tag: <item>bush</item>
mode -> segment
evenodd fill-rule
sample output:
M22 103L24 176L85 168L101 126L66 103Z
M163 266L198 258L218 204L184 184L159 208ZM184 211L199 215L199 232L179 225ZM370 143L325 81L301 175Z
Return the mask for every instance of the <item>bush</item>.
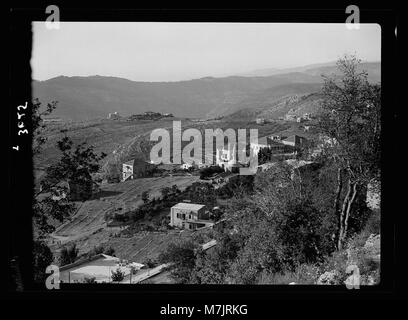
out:
M195 243L190 240L180 240L182 241L173 242L169 244L165 251L160 254L158 259L160 263L173 263L171 272L171 276L179 282L182 283L189 283L191 275L195 265L196 251L198 247Z
M121 178L121 171L120 164L115 162L110 162L106 164L104 168L104 177L107 181L109 183L116 183L120 182Z
M372 234L380 234L381 224L381 213L379 209L374 209L368 218L365 225L364 229L367 233Z
M237 194L248 194L252 193L254 186L254 176L250 175L239 175L230 178L227 183L217 190L217 195L224 199L226 198L230 198Z
M257 281L257 284L264 284L283 285L288 284L292 282L294 282L298 283L297 280L296 274L294 272L288 271L280 273L271 273L263 271L260 275Z
M212 166L210 167L202 168L200 171L200 179L206 179L210 176L216 173L221 173L225 171L220 167L218 166Z
M148 268L153 268L157 266L157 262L152 260L153 259L148 258L150 259L148 259L144 262L142 263Z
M104 252L104 248L103 245L100 245L93 248L93 249L88 252L88 256L91 257L95 256L96 255L100 254Z
M115 252L115 250L111 247L108 248L104 250L104 254L112 256L114 256Z
M118 268L117 267L116 271L111 271L111 277L113 282L120 282L124 280L125 274L125 273Z
M75 247L77 246L75 244L70 247L65 247L61 250L59 260L61 266L63 266L75 262L78 256L79 249Z
M84 283L91 284L97 283L96 280L96 278L94 277L85 277L84 279Z
M103 244L96 246L91 250L89 251L87 255L88 257L92 257L99 254L104 254L113 256L115 252L115 250L111 247L105 248Z

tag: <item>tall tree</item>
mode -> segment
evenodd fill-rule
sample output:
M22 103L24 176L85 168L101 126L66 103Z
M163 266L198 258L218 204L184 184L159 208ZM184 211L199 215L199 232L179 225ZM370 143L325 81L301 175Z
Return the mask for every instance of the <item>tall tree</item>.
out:
M380 84L369 84L366 71L360 71L360 60L353 56L346 56L337 62L337 66L342 75L325 77L323 89L323 112L320 118L319 127L332 143L328 154L335 162L337 166L337 183L336 194L333 206L338 219L337 247L341 250L349 228L349 218L355 208L356 199L365 191L368 183L379 179L380 173L381 98Z
M46 168L46 172L40 183L40 191L36 194L33 206L34 210L34 220L40 235L45 236L49 233L53 232L54 227L48 222L49 218L55 219L61 222L67 217L74 212L76 205L70 200L77 200L76 195L78 189L88 196L92 192L93 180L91 174L97 172L100 167L99 162L107 155L103 153L99 154L94 153L93 147L83 143L79 144L74 147L73 142L63 130L65 134L63 138L57 142L57 148L61 151L62 155L58 162L50 165ZM83 200L87 200L85 195Z
M36 281L42 279L46 268L53 260L52 254L45 242L47 235L56 229L50 219L59 221L61 223L76 210L76 205L68 198L69 188L62 182L75 183L89 183L92 179L90 174L99 170L99 162L106 154L97 155L93 150L92 146L88 146L84 143L74 147L71 139L65 135L57 144L57 148L61 151L62 156L58 162L50 166L46 169L46 173L40 184L40 190L35 193L33 199L33 223L36 230L33 256L34 260L34 278ZM57 102L53 101L43 108L40 101L34 98L32 112L33 138L33 156L40 154L44 145L47 140L46 132L47 128L44 122L44 116L49 115L54 111L57 106Z

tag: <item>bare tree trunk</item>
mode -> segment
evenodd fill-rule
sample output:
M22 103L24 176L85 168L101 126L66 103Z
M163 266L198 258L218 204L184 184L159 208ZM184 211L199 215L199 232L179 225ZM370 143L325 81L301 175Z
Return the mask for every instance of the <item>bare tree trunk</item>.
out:
M337 231L338 229L338 233L336 236L335 240L338 244L339 237L339 233L341 229L342 224L339 210L339 206L342 189L342 184L343 186L342 179L342 170L343 169L339 168L337 170L337 185L334 203L334 213L337 217L338 215L338 226Z
M335 198L334 203L334 211L335 215L339 215L339 207L340 199L342 188L342 169L340 168L338 168L337 173L337 185ZM339 218L338 229L340 229L341 222Z
M356 197L358 190L358 185L357 183L353 183L353 191L351 197L351 198L348 202L346 213L344 220L344 225L343 240L346 238L348 230L348 222L352 206Z
M336 215L339 209L339 205L340 197L342 189L342 177L341 172L342 174L342 169L340 168L338 168L337 173L337 182L336 195L334 204L334 208Z
M352 184L350 178L348 180L348 186L347 193L343 201L342 209L341 210L339 214L339 221L340 227L338 233L338 238L337 249L341 251L342 247L344 236L344 230L345 232L344 225L344 221L347 208L348 204L349 203L352 191Z

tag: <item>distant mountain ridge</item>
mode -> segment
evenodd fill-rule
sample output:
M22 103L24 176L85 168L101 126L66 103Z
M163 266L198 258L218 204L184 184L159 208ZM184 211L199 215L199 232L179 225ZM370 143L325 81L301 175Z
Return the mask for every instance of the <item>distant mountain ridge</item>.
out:
M208 77L186 81L170 82L147 82L133 81L121 78L100 76L78 77L70 77L62 76L43 81L32 81L33 97L38 98L45 104L55 99L59 104L53 115L65 119L79 120L106 117L109 113L117 111L120 115L127 116L148 111L171 113L178 117L207 118L230 115L240 110L261 108L270 105L280 98L285 96L297 94L301 95L316 92L321 88L322 80L321 73L333 73L336 67L325 65L312 68L303 67L302 71L293 70L289 72L266 76L234 76L219 78ZM380 82L380 63L363 63L362 68L367 70L371 81Z
M288 73L299 72L305 73L313 75L318 75L331 73L335 71L336 67L336 61L329 62L323 63L318 63L304 66L296 67L285 68L281 69L273 68L258 69L247 72L238 74L238 76L253 77L262 76L262 77ZM379 77L380 73L380 62L363 62L361 65L363 69L367 70L370 76L374 78Z

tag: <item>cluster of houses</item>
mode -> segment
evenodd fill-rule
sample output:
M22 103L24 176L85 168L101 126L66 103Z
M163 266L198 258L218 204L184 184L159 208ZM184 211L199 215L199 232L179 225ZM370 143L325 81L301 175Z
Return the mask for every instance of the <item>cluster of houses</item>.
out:
M259 139L259 143L252 143L248 146L244 146L245 150L239 150L246 152L248 147L252 150L253 155L258 156L259 152L264 148L271 150L272 154L281 155L290 155L289 159L285 160L287 164L295 169L300 167L304 167L312 164L312 161L301 161L294 159L298 150L307 144L308 140L304 137L297 135L292 135L288 137L284 137L280 135L271 135ZM214 226L214 222L211 218L211 213L204 205L192 203L183 202L177 204L170 209L170 226L182 229L195 230L206 227ZM248 166L248 163L244 163L238 159L238 149L237 144L228 144L228 146L216 150L215 159L215 164L223 169L225 174L237 173L241 167ZM156 166L142 159L134 159L123 164L123 176L122 181L149 176L149 171ZM189 169L192 167L201 168L206 166L206 164L191 164L185 163L180 166L181 169ZM267 170L273 166L274 162L271 161L257 166L261 172Z
M302 123L303 122L312 120L313 116L309 113L304 113L304 114L300 116L290 112L284 116L280 119L287 121ZM256 118L255 120L256 124L261 125L265 124L266 123L266 119L264 118Z
M214 221L210 219L211 213L206 209L205 205L190 203L179 203L170 209L170 225L181 229L196 230L205 227L209 227L214 225ZM252 143L250 147L256 157L262 148L272 149L274 153L295 152L297 148L304 146L307 142L306 138L297 135L293 135L286 138L278 135L264 137L263 143ZM224 169L224 171L234 173L241 167L247 165L247 163L240 163L237 158L237 144L230 145L226 148L216 149L216 164ZM294 159L290 159L285 162L294 169L310 165L313 161L299 161ZM265 171L276 163L271 162L258 166L261 171ZM183 168L187 168L187 166L182 165Z
M284 117L283 119L287 121L292 121L300 123L306 121L312 120L312 115L309 113L304 113L303 115L299 116L295 114L291 113L287 113Z
M279 135L272 135L261 138L258 143L251 143L249 146L254 156L258 156L261 149L266 148L272 151L273 154L277 154L296 155L297 150L307 144L307 138L297 135L292 135L288 137L283 137ZM245 162L239 160L238 151L243 152L247 152L247 146L243 146L244 150L238 150L237 143L233 143L216 150L215 157L215 165L221 167L226 172L238 172L241 167L249 166L249 159ZM122 164L122 181L146 177L150 176L151 172L156 166L148 161L141 159L133 159ZM213 164L201 163L184 163L180 165L180 169L187 170L194 168L199 169L210 166Z
M249 148L254 156L258 156L261 149L270 149L274 155L288 155L295 156L299 149L307 145L307 138L297 135L292 135L288 137L283 137L279 135L271 135L259 139L259 142L250 144ZM227 147L216 151L216 164L224 169L224 171L233 172L238 172L239 168L248 165L248 162L239 161L238 156L237 144L232 144ZM242 152L246 151L246 145L244 150L239 150Z

